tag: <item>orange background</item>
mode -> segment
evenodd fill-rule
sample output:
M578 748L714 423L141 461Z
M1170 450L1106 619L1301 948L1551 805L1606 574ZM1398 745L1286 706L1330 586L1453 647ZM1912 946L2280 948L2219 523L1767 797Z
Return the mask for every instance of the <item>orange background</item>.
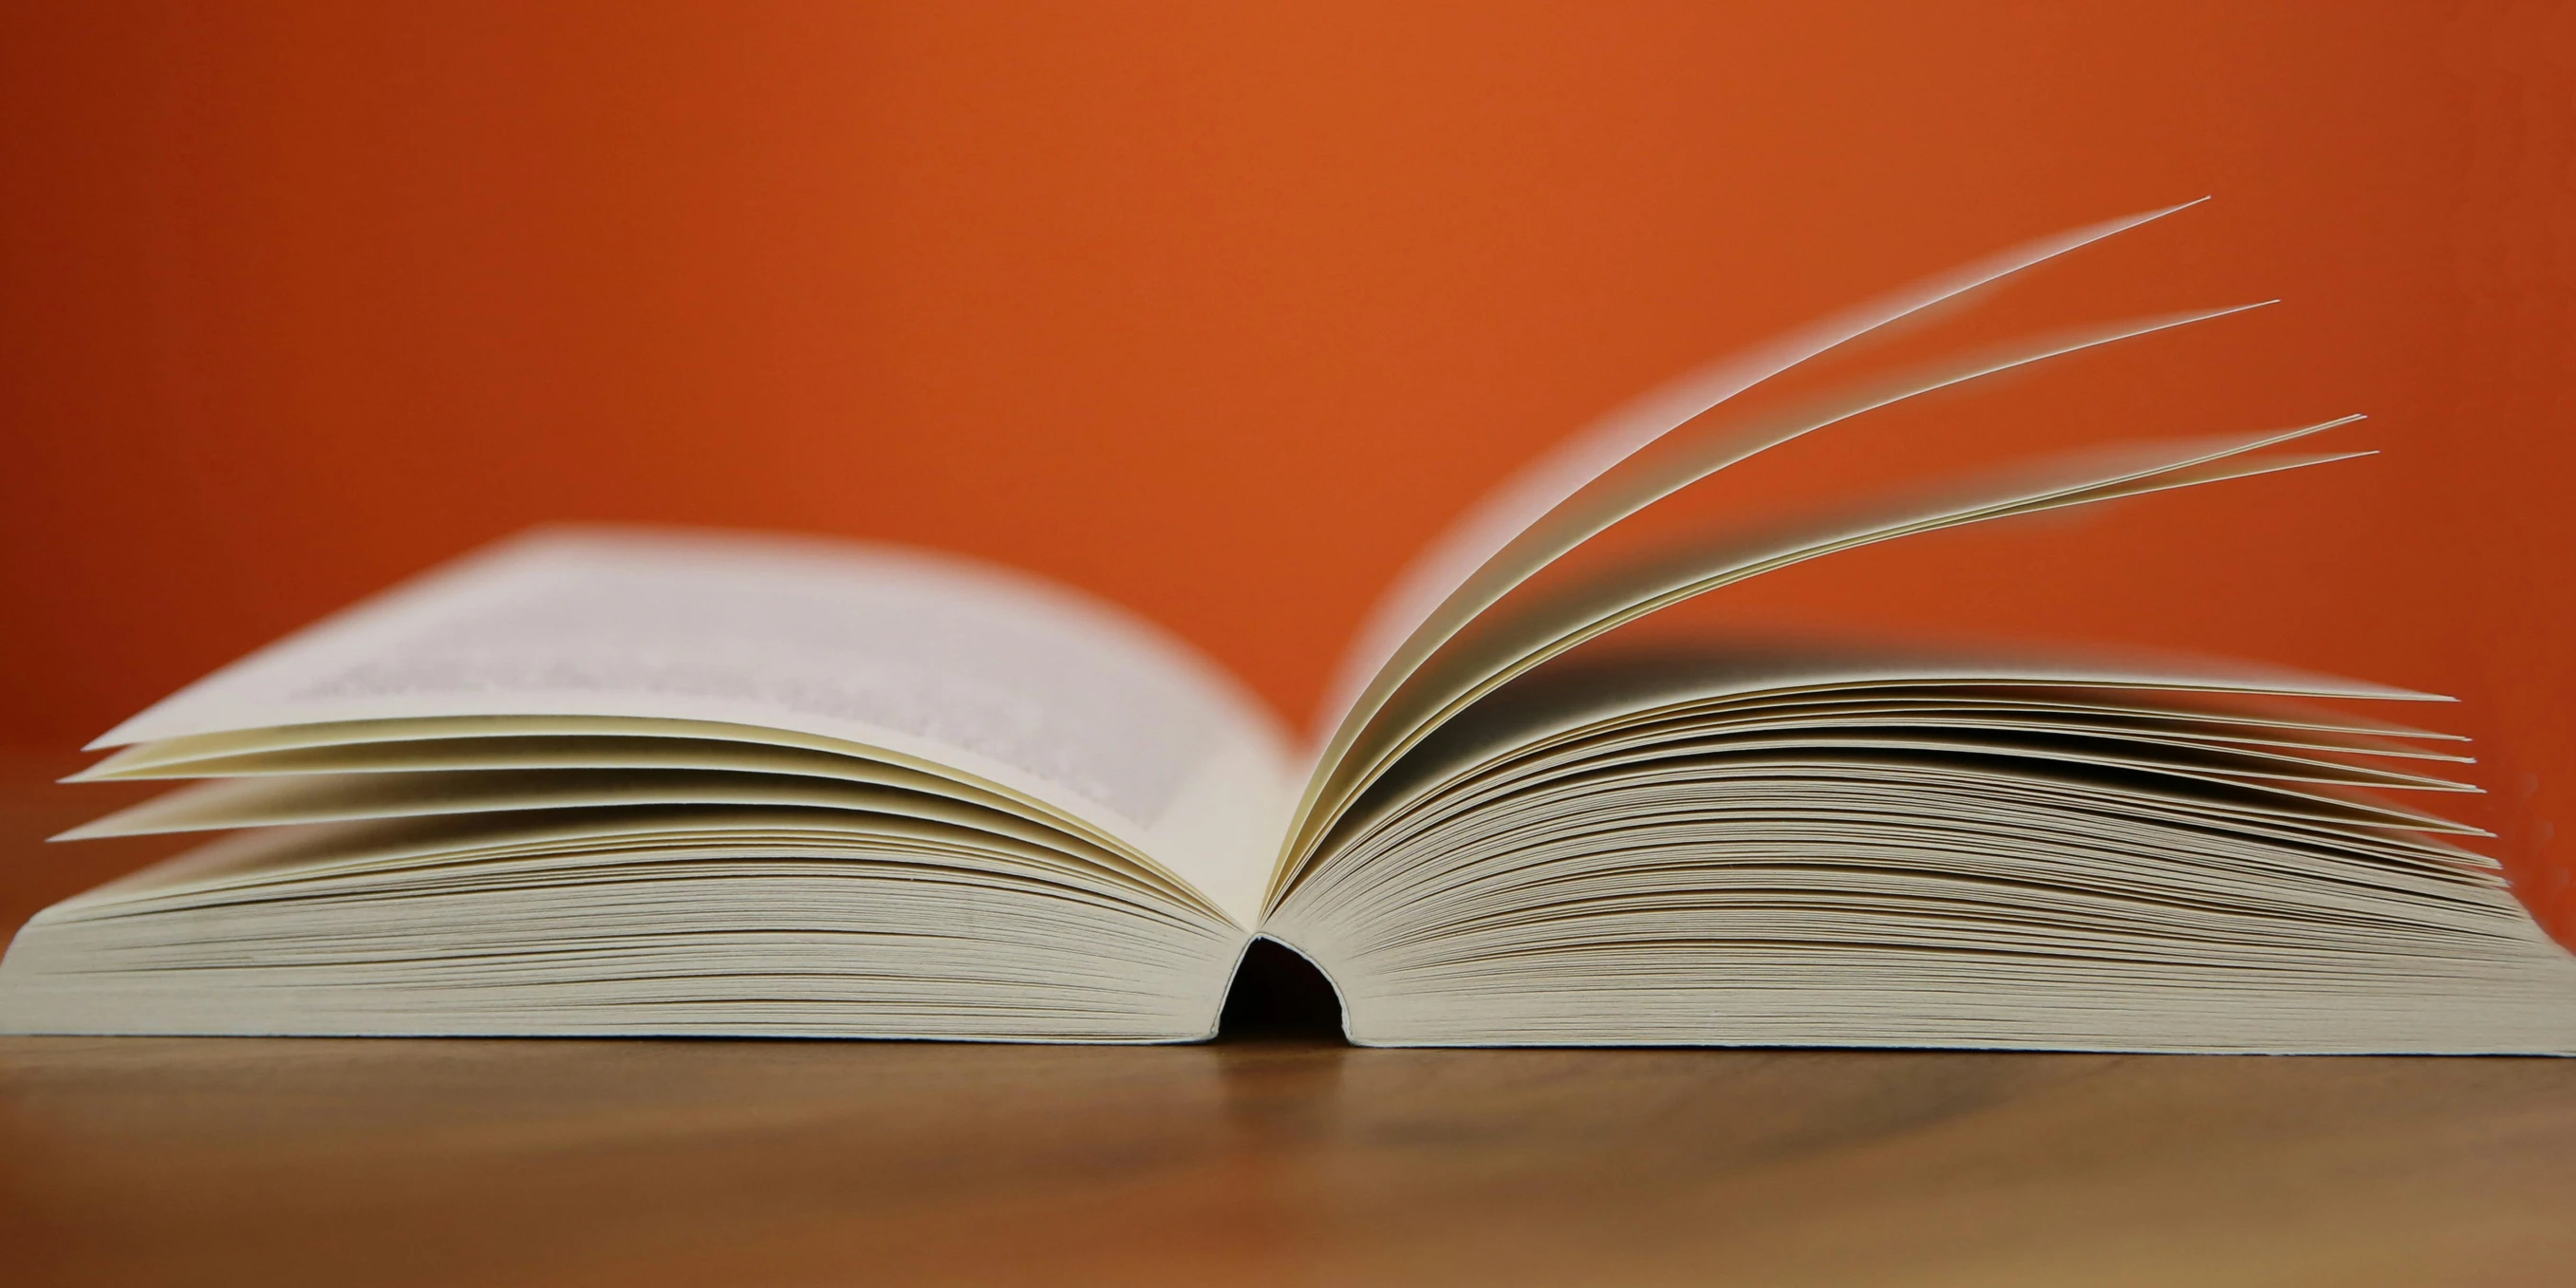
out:
M2370 411L2340 442L2387 453L2358 465L1877 553L1758 587L1745 614L2196 646L2460 694L2437 723L2480 737L2482 804L2526 898L2576 940L2576 687L2570 684L2571 280L2576 280L2576 27L2566 6L2408 4L1332 5L241 5L14 5L0 41L0 535L0 739L73 745L216 664L407 573L534 520L563 517L711 522L901 538L1012 561L1120 599L1207 647L1302 723L1344 638L1401 561L1484 486L1606 407L1703 359L2028 235L2211 192L2221 199L2057 279L2076 317L2284 296L2287 304L2201 337L2033 381L2019 404L1942 403L1913 415L1953 444L2033 443L2065 415L2120 431L2227 432ZM1813 483L1847 463L1823 448L1780 467Z

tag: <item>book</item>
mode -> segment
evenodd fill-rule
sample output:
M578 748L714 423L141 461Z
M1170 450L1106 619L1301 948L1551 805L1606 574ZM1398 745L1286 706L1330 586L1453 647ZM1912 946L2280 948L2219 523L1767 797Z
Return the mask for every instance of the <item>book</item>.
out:
M2469 827L2422 803L2460 790L2461 739L2388 718L2435 696L2255 664L2017 646L1655 634L1644 622L1762 574L1903 537L2345 460L2310 440L2357 417L2287 429L2093 450L1787 515L1695 526L1684 539L1586 565L1606 533L1705 478L1869 412L2073 353L2225 317L2224 308L2079 328L1835 386L1785 409L1745 412L1748 391L2172 210L2045 237L1859 306L1652 393L1524 469L1425 551L1360 630L1312 737L1296 738L1207 656L1133 615L1037 577L929 551L811 538L606 526L541 528L410 582L227 666L111 730L82 780L191 780L61 838L208 832L208 843L40 912L0 961L0 1031L91 1034L756 1035L1163 1043L1210 1038L1247 948L1275 941L1328 978L1360 1044L1723 1044L2275 1052L2576 1053L2576 960L2535 925Z

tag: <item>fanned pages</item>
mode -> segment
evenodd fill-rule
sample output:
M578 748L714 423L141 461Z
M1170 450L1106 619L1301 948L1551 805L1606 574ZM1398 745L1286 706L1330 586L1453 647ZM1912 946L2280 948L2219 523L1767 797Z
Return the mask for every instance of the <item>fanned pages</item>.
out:
M2375 794L2451 789L2421 771L2410 731L2262 704L2284 698L2403 697L2328 680L2209 668L2073 665L2062 659L1882 657L1814 646L1677 656L1567 655L1504 686L1382 778L1271 920L1271 931L1332 966L1358 1040L1397 1043L1777 1043L2213 1051L2571 1051L2576 962L2535 927L2463 827Z
M1625 627L1763 574L1898 538L2346 459L2300 442L2351 422L2096 449L1599 554L1620 526L1722 470L1877 411L2066 355L2225 318L2235 307L2084 326L1875 375L1769 410L1736 411L1739 396L1829 351L2170 213L2164 209L2038 240L1843 313L1634 402L1501 487L1423 555L1361 629L1303 753L1215 663L1123 612L1013 573L922 552L802 539L619 528L544 529L426 576L223 669L111 731L84 779L188 783L62 837L215 833L213 841L40 913L0 961L0 1030L85 1033L738 1034L1054 1041L1176 1041L1209 1037L1244 949L1258 936L1294 947L1334 981L1354 1040L1387 1044L1652 1043L2576 1054L2576 961L2531 921L2470 828L2443 815L2469 757L2460 739L2361 710L2430 709L2431 695L2241 663L1876 641L1644 638Z

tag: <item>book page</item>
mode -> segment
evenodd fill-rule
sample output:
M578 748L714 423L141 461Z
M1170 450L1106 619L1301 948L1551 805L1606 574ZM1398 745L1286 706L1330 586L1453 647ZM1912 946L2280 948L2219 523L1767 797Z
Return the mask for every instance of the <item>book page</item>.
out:
M2151 319L2041 339L2014 351L1987 354L1842 395L1778 423L1702 428L1676 459L1641 460L1639 454L1762 382L1837 347L2042 263L2186 207L2177 205L2042 238L1845 311L1734 359L1725 360L1639 399L1536 463L1492 494L1423 554L1383 599L1345 657L1319 727L1319 738L1273 890L1332 820L1356 778L1355 746L1397 690L1462 629L1521 582L1594 534L1685 485L1809 432L1890 403L2071 352L2240 311L2233 308Z
M1345 806L1381 771L1467 705L1542 662L1663 607L1750 577L1842 550L1956 526L2337 460L2352 454L2255 456L2249 454L2346 423L2345 419L2244 438L2184 441L2081 454L2040 467L1994 475L1847 513L1715 536L1699 543L1482 614L1404 677L1350 735L1336 764L1310 781L1307 800L1321 805L1306 816L1292 861L1282 864L1268 892L1274 901L1293 883Z
M542 530L421 578L243 659L118 726L95 748L320 721L565 715L726 722L826 737L944 768L1072 816L1132 847L1250 926L1291 789L1285 735L1258 704L1197 653L1136 620L1059 588L958 558L848 543L615 528Z
M2057 257L2200 203L2196 201L2111 220L2031 241L1830 316L1742 354L1710 364L1619 408L1495 489L1420 555L1381 599L1342 660L1322 715L1321 733L1328 736L1355 714L1364 694L1422 629L1458 608L1452 601L1528 530L1643 449L1764 381L1853 341Z
M1310 781L1311 802L1323 808L1307 822L1319 825L1334 805L1333 782L1368 770L1355 764L1356 747L1398 694L1508 595L1592 538L1699 480L1813 432L1902 401L2079 351L2227 316L2254 305L2120 322L2037 337L1842 390L1787 413L1671 437L1676 446L1632 457L1610 466L1496 550L1415 627L1345 714L1321 755L1332 766Z

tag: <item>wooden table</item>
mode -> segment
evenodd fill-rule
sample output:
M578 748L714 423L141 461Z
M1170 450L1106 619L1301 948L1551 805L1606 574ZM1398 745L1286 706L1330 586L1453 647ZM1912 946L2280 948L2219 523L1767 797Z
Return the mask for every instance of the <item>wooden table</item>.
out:
M1164 1049L1062 1049L865 1043L0 1038L0 1283L656 1284L974 1282L1193 1284L1532 1283L2106 1285L2576 1284L2576 1061L1672 1051L1368 1051L1294 1037ZM32 838L118 801L117 790L39 787L59 763L19 760L0 789L0 914L7 922L167 846L40 847Z

